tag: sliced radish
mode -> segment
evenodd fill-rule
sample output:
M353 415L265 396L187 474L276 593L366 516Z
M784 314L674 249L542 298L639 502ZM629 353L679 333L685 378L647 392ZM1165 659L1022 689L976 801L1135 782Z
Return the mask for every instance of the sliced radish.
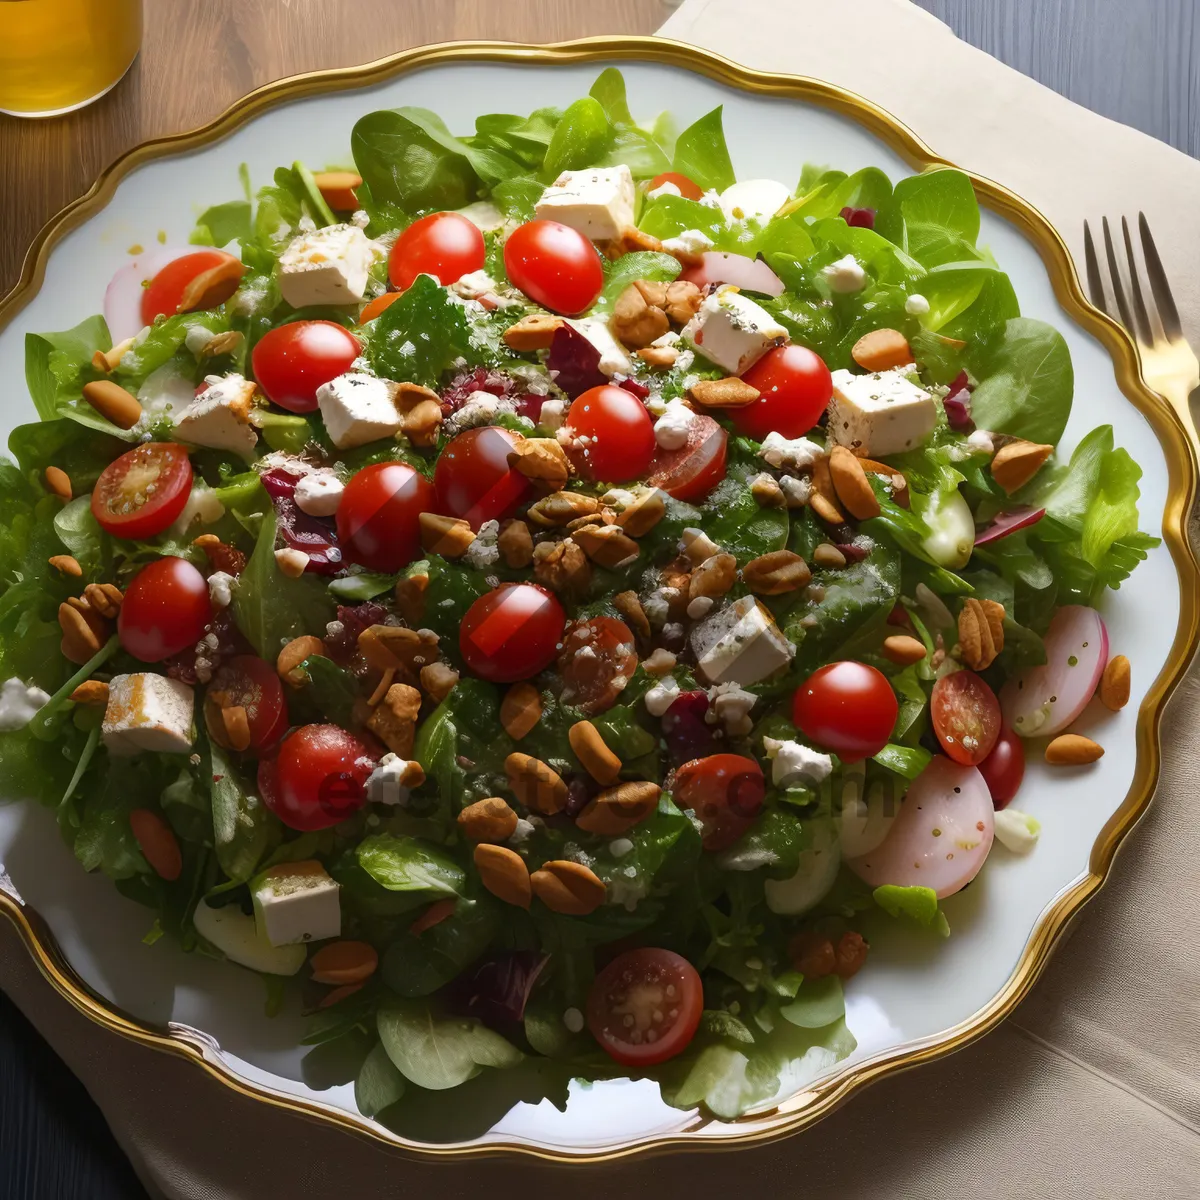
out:
M1035 509L1029 506L1022 506L997 515L988 526L976 530L974 545L979 546L1001 539L1018 530L1033 525L1045 515L1045 508Z
M168 247L162 246L147 250L135 256L115 273L106 290L103 309L111 338L114 345L138 333L144 325L141 315L142 298L144 293L143 283L152 278L171 261L197 251L195 246Z
M1057 610L1044 639L1047 663L1026 668L1005 684L1000 696L1005 722L1021 737L1051 736L1061 732L1079 716L1095 692L1108 660L1108 635L1102 618L1094 608L1072 605Z
M930 887L941 898L954 894L975 878L987 857L994 839L994 811L988 788L977 768L959 764L938 754L911 784L894 822L878 848L850 861L846 864L872 887L886 885Z
M679 278L694 283L701 287L718 284L732 284L743 290L774 296L780 295L786 288L783 282L763 261L734 253L708 251L703 254L701 263L685 269Z

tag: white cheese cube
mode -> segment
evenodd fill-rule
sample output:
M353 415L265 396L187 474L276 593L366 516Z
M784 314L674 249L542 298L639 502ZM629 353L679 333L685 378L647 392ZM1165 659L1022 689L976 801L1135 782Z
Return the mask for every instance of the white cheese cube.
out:
M195 398L175 422L177 434L181 441L194 445L227 451L245 457L252 456L259 436L249 421L256 385L239 374L234 373L227 376L207 376L207 389Z
M720 195L720 205L726 216L733 220L754 219L767 220L791 198L791 192L783 183L770 179L752 179L731 184Z
M576 229L592 240L601 241L619 238L626 227L633 225L635 194L633 179L628 165L620 165L615 167L563 172L543 193L535 207L536 218L552 220Z
M390 381L362 373L350 372L337 377L320 387L317 392L318 406L330 438L338 449L349 449L380 439L394 436L402 427L402 417L394 400L396 385Z
M911 368L894 369L860 376L842 368L833 372L833 395L828 407L827 432L833 441L865 457L879 457L911 450L925 441L936 426L937 411L931 394L909 380L905 372Z
M632 363L624 349L614 338L606 322L597 318L583 318L568 322L574 329L585 337L601 355L598 367L601 373L609 377L618 374L628 375L632 373Z
M279 864L264 871L251 884L256 923L260 935L273 947L339 937L341 932L340 887L328 874L320 862L310 860Z
M745 596L696 625L691 633L692 644L701 672L710 683L734 682L745 687L758 682L791 663L795 648L778 629L770 612L752 596Z
M174 754L191 753L194 735L193 727L194 697L191 686L162 675L147 672L115 676L110 682L108 701L102 725L102 738L110 754L128 756L143 752Z
M788 341L788 331L759 305L743 295L736 288L725 286L704 299L699 310L682 332L682 339L714 364L733 375L740 375L769 350Z
M353 224L329 226L303 233L290 242L279 261L279 287L284 300L294 308L323 305L354 304L362 299L376 250L363 231Z

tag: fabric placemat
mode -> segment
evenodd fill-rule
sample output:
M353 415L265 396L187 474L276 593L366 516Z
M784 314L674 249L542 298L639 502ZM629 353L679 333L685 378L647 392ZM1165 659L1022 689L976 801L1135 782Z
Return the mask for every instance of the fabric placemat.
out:
M78 1013L43 981L10 925L0 920L0 984L83 1081L152 1194L178 1200L295 1200L322 1195L466 1197L483 1187L504 1196L564 1185L583 1200L624 1192L649 1197L670 1189L709 1195L776 1192L867 1200L989 1198L1196 1197L1200 1190L1200 967L1187 936L1200 922L1200 823L1192 816L1200 775L1195 756L1200 679L1194 671L1172 699L1163 724L1164 763L1155 803L1123 848L1106 889L1088 906L1026 1003L995 1033L952 1057L879 1083L813 1128L773 1146L722 1154L677 1154L579 1169L500 1160L445 1164L412 1161L373 1143L239 1096L188 1063L102 1031ZM1082 219L1146 211L1163 252L1185 325L1194 339L1200 330L1200 240L1195 229L1200 163L1135 131L1085 111L956 39L946 27L904 0L688 0L660 32L755 67L818 76L857 91L898 115L939 153L1019 192L1047 214L1079 256Z

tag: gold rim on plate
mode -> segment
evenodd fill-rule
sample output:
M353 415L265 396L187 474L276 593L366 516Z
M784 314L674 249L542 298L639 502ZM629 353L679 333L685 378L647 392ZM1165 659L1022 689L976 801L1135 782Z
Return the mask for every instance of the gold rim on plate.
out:
M1159 727L1164 704L1189 665L1200 628L1200 572L1185 530L1197 488L1197 455L1176 414L1143 382L1135 345L1122 327L1090 304L1082 292L1071 255L1060 235L1037 209L1001 185L968 171L980 203L1015 225L1039 250L1059 302L1072 319L1110 352L1121 391L1149 421L1166 455L1169 480L1162 532L1180 580L1180 618L1168 659L1144 698L1137 717L1135 773L1130 789L1092 846L1088 874L1066 889L1039 917L1020 960L1002 989L968 1020L940 1034L848 1068L768 1109L726 1123L698 1115L682 1130L632 1139L614 1148L582 1152L512 1141L434 1145L410 1141L359 1115L253 1083L235 1074L207 1035L179 1024L159 1028L133 1018L90 990L68 962L41 916L0 888L0 914L13 922L44 976L77 1009L103 1027L148 1046L187 1058L240 1094L341 1127L419 1156L439 1159L511 1153L555 1161L594 1162L674 1148L731 1148L777 1139L816 1122L872 1081L959 1050L995 1027L1030 990L1072 918L1105 881L1118 847L1149 805L1160 769ZM941 157L895 117L858 94L816 79L751 70L705 50L654 37L591 38L546 46L485 42L449 43L410 50L361 66L312 72L266 84L233 104L224 114L199 129L146 142L125 153L102 173L91 189L48 222L30 246L17 286L0 302L0 330L8 324L39 289L50 249L66 234L102 208L126 174L144 162L209 145L280 102L379 83L428 66L478 61L536 65L645 61L691 70L743 91L812 103L853 119L902 156L913 169L956 165Z

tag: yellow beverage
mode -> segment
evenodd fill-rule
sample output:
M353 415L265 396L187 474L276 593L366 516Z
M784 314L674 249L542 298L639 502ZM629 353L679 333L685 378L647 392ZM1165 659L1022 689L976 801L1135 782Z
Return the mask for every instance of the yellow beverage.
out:
M78 108L103 94L123 76L138 52L142 30L141 0L0 0L0 112L26 116L48 116Z

